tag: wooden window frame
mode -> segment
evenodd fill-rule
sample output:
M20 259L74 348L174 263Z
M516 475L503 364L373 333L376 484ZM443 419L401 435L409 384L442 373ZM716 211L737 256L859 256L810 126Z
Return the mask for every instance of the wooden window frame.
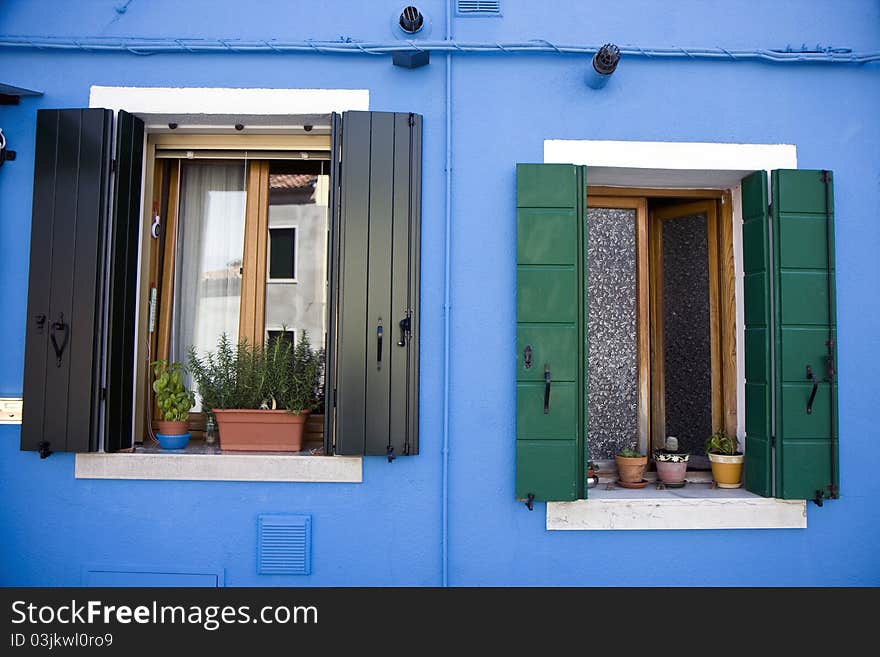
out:
M637 211L636 247L637 251L637 296L640 447L648 453L664 445L665 439L662 343L662 273L658 265L661 245L656 222L662 221L663 210L650 209L651 200L667 198L694 199L688 204L705 210L710 224L709 228L710 328L712 332L712 416L713 430L724 429L730 435L736 435L737 416L736 309L732 200L731 190L626 188L603 186L587 186L587 208L633 209Z
M638 401L637 405L639 440L639 447L644 450L648 449L651 424L650 377L649 283L648 258L649 241L648 236L648 210L647 197L623 196L591 195L588 187L587 208L626 209L636 210L635 240L636 244L636 312Z
M246 199L239 326L239 339L247 339L250 344L263 344L266 334L265 307L268 260L269 170L271 161L288 155L294 159L303 159L301 155L293 156L293 150L310 155L317 153L325 157L330 150L330 140L328 135L196 135L158 133L149 135L147 140L145 197L144 210L142 238L144 256L140 272L142 308L149 308L150 288L157 286L156 307L154 313L155 331L149 332L149 312L141 313L137 334L148 339L138 338L138 366L135 402L135 436L148 437L145 406L152 397L150 361L169 359L170 351L176 247L180 217L181 177L183 162L192 159L209 159L212 152L241 161L247 166L245 186ZM204 431L205 418L203 413L190 413L189 428L196 438ZM160 217L161 235L159 239L152 238L151 229L156 214ZM184 154L189 148L206 152L208 158L187 158ZM153 422L159 416L154 404L151 411Z

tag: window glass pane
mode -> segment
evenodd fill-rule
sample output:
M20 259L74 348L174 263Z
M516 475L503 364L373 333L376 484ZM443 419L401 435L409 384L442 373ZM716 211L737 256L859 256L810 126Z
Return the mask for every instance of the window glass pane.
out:
M704 213L662 221L663 311L665 406L665 420L666 436L677 436L680 450L696 454L703 454L705 440L712 432L711 337L710 322L707 219Z
M241 276L246 208L245 163L184 162L182 168L179 221L175 266L171 345L171 359L185 361L189 347L194 346L199 353L215 349L219 336L225 332L234 343L238 338L241 288Z
M638 409L637 310L636 209L618 209L589 208L587 212L588 282L588 399L587 438L589 459L611 459L622 448L639 444Z
M283 326L296 332L298 339L305 330L314 349L324 345L327 285L327 246L329 178L328 162L311 160L307 161L274 161L270 164L269 179L270 186L268 216L269 244L265 313L267 331L279 331Z
M269 279L295 279L295 228L269 228Z

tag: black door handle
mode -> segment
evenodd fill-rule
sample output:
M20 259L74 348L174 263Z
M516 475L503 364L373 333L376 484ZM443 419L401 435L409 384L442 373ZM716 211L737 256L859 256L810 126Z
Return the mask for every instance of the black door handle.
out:
M384 332L381 318L379 318L376 330L377 342L377 368L381 368L383 345L383 334Z
M60 367L62 363L62 359L63 353L69 338L69 325L64 322L63 312L59 316L58 321L51 323L50 330L50 339L56 355L56 366ZM60 346L57 341L55 333L59 331L63 332L63 336Z
M808 415L812 413L812 407L817 393L818 387L818 383L812 370L811 365L806 365L806 376L807 380L813 382L812 389L807 405L806 411Z
M549 414L550 404L551 380L552 382L550 367L549 369L549 364L545 364L544 379L545 383L544 400L544 414Z

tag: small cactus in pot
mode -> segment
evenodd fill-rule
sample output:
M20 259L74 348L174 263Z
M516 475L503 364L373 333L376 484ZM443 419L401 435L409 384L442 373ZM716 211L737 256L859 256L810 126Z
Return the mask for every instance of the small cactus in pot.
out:
M677 485L682 486L686 483L685 478L690 454L679 450L677 438L671 436L667 438L664 449L654 451L654 459L657 471L658 479L663 483L669 485Z

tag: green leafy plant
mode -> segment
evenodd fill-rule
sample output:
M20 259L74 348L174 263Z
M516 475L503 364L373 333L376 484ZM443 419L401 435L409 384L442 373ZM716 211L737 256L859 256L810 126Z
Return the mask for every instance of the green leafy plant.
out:
M312 349L307 332L303 331L295 346L285 336L274 339L264 346L252 346L244 339L234 346L225 333L219 337L216 351L201 356L191 347L189 351L189 366L206 409L284 409L297 414L307 410L314 410L318 407L323 375L323 360L320 353ZM282 336L287 335L284 327Z
M182 363L163 360L152 362L154 375L153 390L155 394L155 401L164 421L187 421L189 410L195 405L194 393L186 389L185 382L186 371Z
M707 454L736 455L737 451L737 440L735 436L730 436L722 429L711 435L707 440L705 446Z
M637 448L623 448L618 452L618 456L626 458L640 458L643 456Z

